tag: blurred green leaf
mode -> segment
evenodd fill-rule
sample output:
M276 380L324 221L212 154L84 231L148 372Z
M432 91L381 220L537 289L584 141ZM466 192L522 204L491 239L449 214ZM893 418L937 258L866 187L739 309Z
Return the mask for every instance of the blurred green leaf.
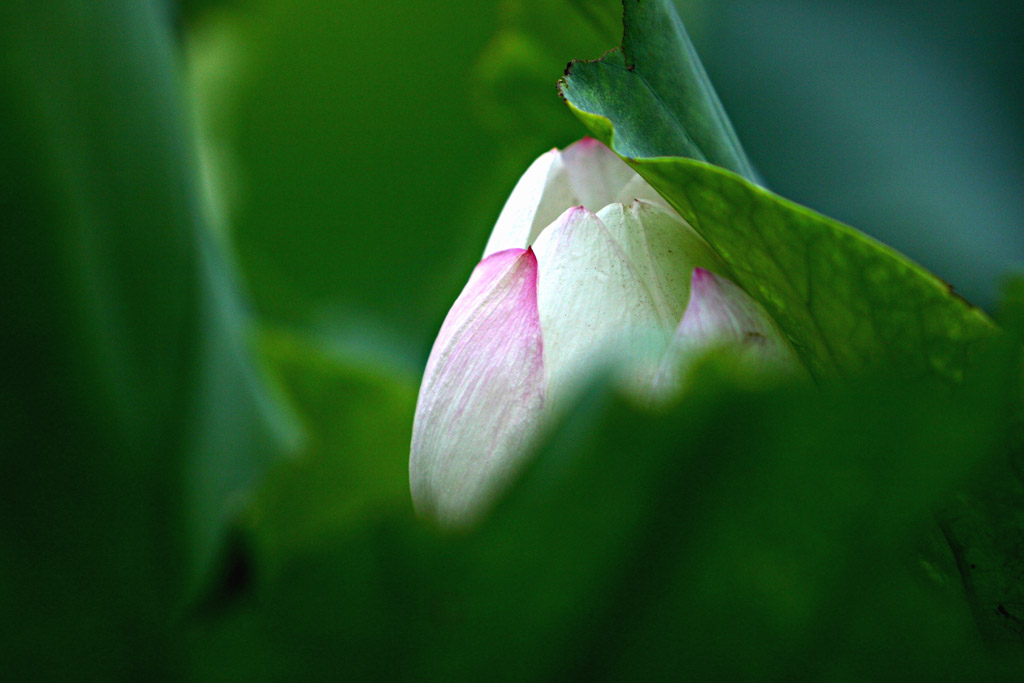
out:
M244 305L245 299L239 288L235 271L210 234L200 235L204 293L199 312L202 331L201 345L197 352L199 371L195 391L193 412L188 416L188 432L182 469L185 478L182 503L187 515L185 522L189 551L190 594L196 592L214 569L227 529L244 513L270 464L284 454L297 450L299 428L293 415L288 414L269 392L265 376L257 369L258 347L252 342L253 322Z
M930 507L977 462L986 462L999 452L1006 387L972 387L970 393L953 394L939 386L872 381L833 393L734 393L706 375L700 392L663 416L645 416L618 399L595 397L537 457L531 469L470 546L476 564L453 608L455 634L443 633L444 640L462 644L460 653L445 653L454 678L473 680L491 667L511 680L574 677L587 680L663 680L682 670L701 680L791 680L942 675L947 670L974 673L982 655L957 584L938 585L921 568L911 549L930 521Z
M941 516L943 531L952 549L977 621L986 639L991 643L1019 648L1024 644L1024 484L1021 470L1005 459L988 467L982 476L959 493L952 502L943 508ZM1020 452L1015 456L1019 464Z
M492 169L500 153L494 137L468 113L471 67L494 28L495 8L491 3L469 4L449 13L423 2L339 3L333 0L264 0L203 13L187 38L190 84L202 117L205 142L224 209L226 229L259 314L273 323L323 330L372 322L401 340L409 358L423 359L444 315L479 255L508 187L492 181ZM520 169L505 169L509 186Z
M630 50L611 54L599 62L575 62L562 83L562 94L584 124L622 155L646 179L683 215L720 255L736 281L765 306L793 342L816 377L847 376L885 360L908 375L935 373L953 379L961 377L975 343L991 336L993 327L984 314L955 295L945 284L899 254L848 227L781 198L732 173L698 161L670 156L688 152L681 144L688 135L698 141L708 136L700 126L709 119L697 117L698 129L690 130L689 104L664 90L679 84L666 73L651 81L647 69L673 71L654 59L657 53L691 55L682 67L684 75L701 69L677 19L653 24L652 17L675 14L667 0L643 3L627 0L625 21ZM649 120L670 120L675 126L639 125Z
M258 590L220 612L193 623L189 634L191 679L208 683L239 681L303 681L373 680L402 681L425 680L417 673L426 634L443 626L436 619L449 595L448 575L451 564L435 537L411 523L410 513L366 515L360 524L334 528L317 543L294 549L269 581L257 581ZM262 568L258 557L254 560L257 572ZM441 680L428 672L426 679Z
M1011 428L1004 434L1006 455L980 468L974 477L964 483L942 508L939 517L946 540L951 548L970 603L982 633L990 643L1019 649L1024 643L1024 364L1020 360L1024 351L1020 344L1024 321L1024 291L1020 277L1007 281L998 320L1010 332L1004 381L1014 397L1004 417Z
M226 7L240 7L247 4L251 5L261 0L162 0L183 17L184 21L189 22L199 20L207 13L216 11Z
M997 315L997 319L1002 327L1016 335L1020 339L1024 340L1024 275L1016 274L1005 281L1003 296Z
M234 344L243 334L226 311L239 305L220 278L231 279L206 231L204 210L191 157L192 142L182 114L169 30L154 2L85 3L66 0L40 3L17 0L0 5L0 208L5 221L0 257L10 284L3 299L9 372L4 376L0 542L6 588L0 594L5 630L2 659L6 679L112 679L173 677L179 663L171 621L214 553L216 536L231 512L230 501L259 476L261 462L274 448L245 349Z
M260 334L259 352L282 397L296 413L304 432L303 444L296 457L277 464L254 502L250 519L260 546L259 551L269 558L287 557L358 521L361 515L378 508L401 508L412 514L408 480L409 443L419 378L405 369L299 333L267 328Z
M600 387L562 424L495 510L474 530L451 535L432 532L403 513L337 530L318 544L296 549L270 579L225 617L198 625L193 634L195 662L206 680L226 680L231 669L219 657L239 658L239 667L255 668L255 679L327 680L372 675L390 680L675 680L681 671L696 680L899 680L936 678L1014 680L1013 662L984 652L959 584L944 571L952 559L916 551L934 527L932 509L975 468L989 466L1001 456L1010 384L1003 365L988 363L989 373L955 389L935 381L895 382L880 376L822 392L799 387L741 391L707 366L685 402L654 415Z
M473 103L482 122L505 139L504 154L519 172L542 150L556 144L564 146L580 137L580 125L555 97L554 78L575 55L598 53L618 39L621 29L621 7L618 0L575 0L563 2L549 2L545 0L503 0L499 4L498 25L477 60L470 90Z

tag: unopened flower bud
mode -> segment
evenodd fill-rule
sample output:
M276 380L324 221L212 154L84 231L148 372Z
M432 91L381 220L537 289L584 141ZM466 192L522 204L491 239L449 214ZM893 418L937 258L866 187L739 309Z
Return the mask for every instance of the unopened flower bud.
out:
M562 151L552 150L533 163L515 187L496 224L482 259L443 323L426 368L414 422L410 467L413 501L420 512L455 526L472 520L515 471L549 417L566 407L595 369L611 365L629 392L640 398L670 394L689 360L708 348L733 347L768 364L798 363L788 343L764 310L740 288L718 274L726 270L707 244L645 181L603 144L586 138Z

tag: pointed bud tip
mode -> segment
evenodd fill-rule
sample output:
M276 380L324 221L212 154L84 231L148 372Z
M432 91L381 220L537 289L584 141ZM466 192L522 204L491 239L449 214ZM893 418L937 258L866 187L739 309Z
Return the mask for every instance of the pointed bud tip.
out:
M496 261L510 261L522 255L528 249L519 248L515 247L501 250L491 253L486 256L479 262L478 266L487 263L492 263Z
M600 140L590 136L586 136L567 146L562 153L569 153L571 157L572 151L580 151L586 153L591 153L608 149Z
M576 205L565 210L560 218L564 222L570 222L597 215L582 205Z
M691 281L691 289L702 293L706 293L717 284L715 275L708 270L700 267L695 267L692 274Z
M536 277L537 263L536 256L531 245L525 249L507 250L516 252L513 268L520 268L524 267Z

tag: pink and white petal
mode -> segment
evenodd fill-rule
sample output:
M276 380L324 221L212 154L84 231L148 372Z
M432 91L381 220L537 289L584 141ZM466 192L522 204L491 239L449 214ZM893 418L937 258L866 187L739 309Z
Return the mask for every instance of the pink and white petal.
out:
M719 261L710 248L675 211L639 199L626 205L612 204L602 209L598 215L631 264L633 268L650 293L666 337L671 338L686 307L690 296L690 274L695 267L718 268Z
M578 203L571 186L559 150L553 148L533 162L517 183L499 215L484 252L484 257L506 249L524 249L530 246L542 229L558 217L565 208Z
M609 148L594 138L586 137L568 146L562 153L562 161L567 171L569 183L576 198L573 202L562 207L578 204L594 212L617 200L623 188L633 180L637 174Z
M544 364L549 410L559 411L575 395L594 371L610 367L614 368L627 385L642 395L653 378L671 335L663 331L649 293L623 253L599 218L582 206L566 212L554 223L544 230L534 245L538 261L538 307L544 339Z
M492 254L479 264L445 320L428 361L414 419L410 463L410 484L416 510L447 525L465 525L481 512L516 468L536 434L544 405L543 347L537 305L537 260L531 250L513 249Z
M705 352L712 349L728 348L737 353L737 358L758 372L791 372L806 377L804 367L790 344L763 307L738 286L727 279L702 268L697 268L693 271L689 304L659 369L653 392L655 396L667 396L678 390L690 365Z

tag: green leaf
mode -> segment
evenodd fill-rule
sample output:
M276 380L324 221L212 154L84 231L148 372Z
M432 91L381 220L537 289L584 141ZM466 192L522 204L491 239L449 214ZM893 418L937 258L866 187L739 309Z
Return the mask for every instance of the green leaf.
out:
M272 463L298 447L299 429L297 422L269 392L265 376L257 366L259 349L251 339L254 322L244 308L245 299L239 288L238 280L225 255L208 235L201 235L200 256L205 294L199 310L202 334L196 360L199 367L194 399L194 412L189 415L183 467L183 500L191 579L190 594L198 591L214 569L212 563L220 559L221 547L228 529L244 512Z
M597 61L573 61L559 90L575 109L602 114L613 121L616 131L603 130L614 142L613 148L625 157L682 156L701 160L729 169L750 180L757 177L709 80L673 4L668 0L625 0L625 25L621 47L610 51Z
M706 131L715 119L711 86L700 96L676 96L685 83L704 83L692 74L703 74L668 0L626 1L624 49L595 62L574 62L560 85L564 99L592 132L615 149L677 209L709 243L730 269L729 275L769 310L817 378L852 375L879 362L891 363L907 375L934 374L959 380L977 343L990 337L995 328L983 313L954 294L946 284L896 252L846 226L775 195L728 170L676 156L682 154L737 168L723 152L709 156L708 135L726 151L732 135L713 136ZM677 61L660 62L657 54L674 55ZM688 138L700 143L694 152L684 144Z
M944 536L952 551L977 623L988 642L1017 649L1024 643L1024 537L1024 362L1024 348L1020 344L1024 321L1024 282L1018 277L1007 281L999 313L999 322L1008 330L1002 378L988 380L993 387L1006 381L1013 396L1008 412L1011 429L1005 436L1005 452L1001 457L979 469L975 475L958 487L956 495L943 505L938 516Z
M223 286L231 278L209 233L180 96L170 32L154 2L125 0L97 3L57 0L43 4L17 0L0 4L0 207L3 223L0 266L9 282L2 302L10 372L4 373L0 537L4 588L0 590L5 630L2 658L7 677L108 680L130 676L152 679L173 675L177 662L170 621L208 566L232 504L260 474L263 463L276 448L250 357L239 342L245 329L234 290Z
M943 507L940 517L943 532L951 548L977 623L987 641L999 645L1020 648L1024 641L1024 554L1021 539L1024 534L1024 478L1020 469L1021 452L1015 453L1016 468L1006 458L989 465L981 475Z
M409 443L418 387L418 374L385 358L375 358L363 352L308 335L265 326L259 336L258 348L263 362L283 401L290 405L303 430L302 443L295 457L277 463L253 502L248 519L268 571L283 557L290 556L379 509L399 508L412 515L408 478Z
M539 454L521 481L471 542L474 569L462 579L455 630L442 638L462 644L460 654L447 653L453 678L475 679L492 666L512 679L553 680L568 671L583 680L663 680L682 670L701 680L830 680L844 671L854 680L884 671L897 680L900 668L920 675L953 666L969 672L980 655L957 583L939 584L924 571L912 548L930 524L930 507L977 462L988 462L997 454L1004 429L1000 412L1008 400L1006 382L953 394L935 385L871 380L834 392L777 391L753 394L732 391L714 375L705 375L697 392L663 415L649 416L598 390Z
M450 13L416 0L382 3L305 0L299 8L292 0L263 0L255 3L230 3L196 23L186 42L191 87L224 204L227 230L258 313L269 321L300 327L356 329L368 319L401 335L410 358L424 359L440 323L482 250L491 224L521 167L504 168L503 181L490 188L490 170L503 149L469 113L465 81L496 20L494 3L473 3Z
M1024 341L1024 274L1016 273L1005 281L1003 296L997 315L997 319L1002 327L1015 335L1020 339Z
M456 534L432 532L403 512L342 528L288 555L280 568L232 612L195 627L195 662L213 680L232 680L230 662L262 679L336 680L374 673L389 680L674 680L682 670L695 680L894 680L999 677L1001 662L983 651L957 581L948 581L948 551L923 555L916 549L934 529L931 510L974 466L991 464L1000 452L1009 387L1004 366L991 367L997 382L970 382L954 390L936 381L898 382L878 376L823 391L794 386L758 391L742 390L707 368L687 401L653 414L597 385L540 449L519 480L477 528Z

